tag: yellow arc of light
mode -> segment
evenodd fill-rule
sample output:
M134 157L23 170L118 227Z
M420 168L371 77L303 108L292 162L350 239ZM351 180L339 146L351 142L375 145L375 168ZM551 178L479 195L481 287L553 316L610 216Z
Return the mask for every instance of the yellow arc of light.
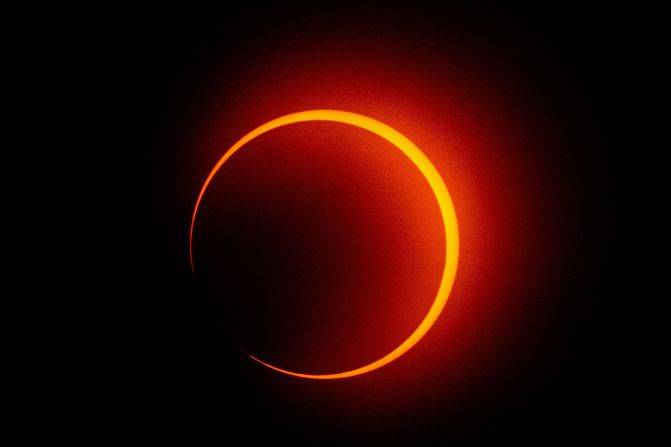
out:
M459 247L458 227L454 206L447 188L438 172L431 162L412 141L388 125L366 116L350 112L334 110L310 110L285 115L270 121L256 128L237 141L218 161L207 177L200 191L192 215L189 238L189 255L192 272L195 274L193 255L193 233L197 212L207 187L224 163L246 144L260 135L282 126L309 121L323 121L343 123L367 130L390 142L405 154L416 166L428 182L438 202L443 222L446 240L445 249L445 261L438 292L425 318L408 338L396 348L376 361L355 369L331 374L310 374L294 372L271 365L249 354L250 358L263 365L279 372L298 377L312 379L338 379L356 376L375 370L395 360L412 348L429 330L438 318L447 301L455 279L458 261Z

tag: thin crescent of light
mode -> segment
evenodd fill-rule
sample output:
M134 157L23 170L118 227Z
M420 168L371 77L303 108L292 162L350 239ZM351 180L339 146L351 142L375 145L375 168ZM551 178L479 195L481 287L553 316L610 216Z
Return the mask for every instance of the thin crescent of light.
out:
M408 351L428 332L439 316L447 301L454 282L458 262L459 244L457 220L455 210L447 188L435 167L416 145L403 135L386 124L366 116L350 112L334 110L309 110L281 116L258 127L241 138L221 157L207 177L197 198L191 221L189 240L189 255L192 272L195 274L193 255L193 233L197 212L207 187L223 164L248 142L265 133L282 126L309 121L323 121L343 123L367 130L379 136L393 144L411 160L426 178L438 202L444 226L446 240L445 249L445 262L441 280L437 294L426 316L412 334L400 345L380 359L359 368L332 374L310 374L294 372L271 365L249 354L250 358L271 369L293 376L311 379L338 379L351 377L370 372L390 363Z

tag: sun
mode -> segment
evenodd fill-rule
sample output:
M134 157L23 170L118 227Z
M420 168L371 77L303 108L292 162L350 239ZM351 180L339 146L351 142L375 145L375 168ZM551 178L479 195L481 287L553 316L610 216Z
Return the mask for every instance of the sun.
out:
M248 356L260 364L279 372L297 377L309 379L340 379L352 377L373 371L392 362L407 352L430 330L445 306L453 286L457 270L459 251L459 236L455 209L447 188L438 171L422 151L409 139L388 125L369 117L351 112L335 110L308 110L285 115L267 122L245 135L226 151L209 173L198 195L192 215L189 236L189 259L193 275L196 271L193 254L193 242L194 226L201 201L211 181L226 161L249 142L261 135L279 127L303 122L316 121L336 122L351 125L371 132L390 142L410 159L419 170L430 185L440 210L445 234L444 265L438 292L428 312L420 324L406 340L388 354L366 365L350 370L329 374L312 374L290 371L267 363L250 354Z

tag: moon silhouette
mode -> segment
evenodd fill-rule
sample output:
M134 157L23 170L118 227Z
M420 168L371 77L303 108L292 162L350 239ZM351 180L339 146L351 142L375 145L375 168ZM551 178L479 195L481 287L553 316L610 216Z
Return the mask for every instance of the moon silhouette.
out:
M224 163L246 144L257 137L279 127L303 122L316 121L338 122L351 125L371 132L390 142L410 159L423 175L429 184L436 198L442 217L445 234L445 261L438 292L427 314L412 334L396 348L384 356L368 364L355 369L329 374L310 374L291 371L269 364L250 354L245 353L252 359L260 364L279 372L293 376L309 379L340 379L352 377L373 371L392 362L407 352L430 330L442 311L447 301L455 279L459 252L459 241L457 221L454 206L447 188L438 172L431 162L413 142L390 126L366 116L350 112L335 110L309 110L281 116L258 127L241 138L220 158L208 175L199 193L192 215L189 237L189 257L192 272L195 276L195 269L193 253L193 240L194 226L201 201L210 183Z

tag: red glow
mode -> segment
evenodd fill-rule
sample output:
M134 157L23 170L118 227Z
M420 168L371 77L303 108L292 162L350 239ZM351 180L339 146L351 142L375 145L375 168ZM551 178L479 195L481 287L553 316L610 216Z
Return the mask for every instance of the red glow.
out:
M556 255L543 236L559 229L553 226L549 205L542 203L540 192L550 176L548 169L534 154L535 137L530 117L516 109L516 97L492 72L497 69L463 54L412 45L391 48L379 42L337 41L324 40L309 45L287 42L254 52L219 88L204 91L197 120L206 124L193 126L188 156L197 162L192 173L194 197L202 180L226 148L258 124L297 110L328 109L348 110L377 118L408 137L422 149L440 173L454 201L460 228L461 250L459 270L450 300L430 333L412 351L386 368L354 380L351 393L375 394L384 403L392 387L398 394L457 393L465 386L473 386L513 365L525 338L533 335L534 300ZM273 363L280 362L296 370L326 371L354 366L393 345L413 326L432 300L433 293L418 294L411 300L396 304L385 290L369 294L371 311L367 325L355 329L357 323L327 318L326 330L307 320L295 332L292 345L279 350L270 333L266 345L254 347ZM421 253L431 257L432 243L440 244L435 228L435 214L410 222L422 227L418 250L407 255L416 260ZM359 306L346 295L325 296L323 306ZM243 174L260 168L249 159L250 167L240 166L238 181L252 183L260 178ZM306 128L305 135L279 135L280 140L264 142L273 145L285 138L308 142L315 129ZM420 288L431 290L434 271L419 271ZM326 339L323 334L353 334L360 341L355 348L347 338ZM278 173L276 179L288 179L288 189L300 184L287 178L297 173ZM290 395L304 393L297 383L283 391ZM410 185L413 195L426 200L427 191L420 192ZM414 186L411 174L403 173L401 178ZM369 293L371 288L360 278L359 287ZM250 321L251 331L264 331ZM392 205L409 203L405 196ZM325 136L335 130L319 129ZM389 162L399 173L404 168ZM348 175L339 170L333 177Z

